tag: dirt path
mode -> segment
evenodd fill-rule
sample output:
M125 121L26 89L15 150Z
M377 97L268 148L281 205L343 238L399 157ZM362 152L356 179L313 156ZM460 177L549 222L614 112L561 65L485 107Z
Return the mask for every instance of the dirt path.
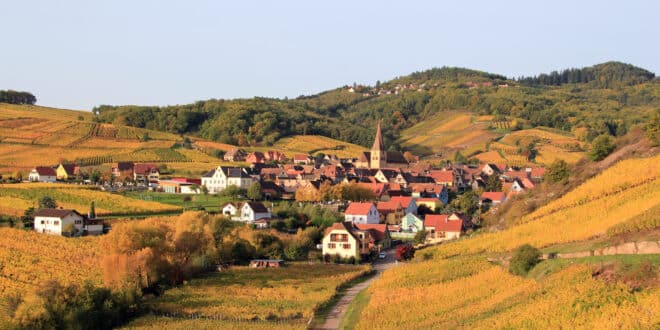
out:
M372 277L345 290L344 294L327 315L325 322L321 327L313 328L320 330L331 330L338 329L348 307L358 293L370 286L382 273L384 271L398 265L395 260L394 250L391 250L385 259L377 261L373 266L373 267L376 272Z

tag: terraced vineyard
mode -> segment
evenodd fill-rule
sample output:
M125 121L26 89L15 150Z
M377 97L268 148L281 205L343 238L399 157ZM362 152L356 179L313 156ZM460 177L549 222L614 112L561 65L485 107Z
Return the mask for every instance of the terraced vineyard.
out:
M339 157L357 157L362 152L368 149L358 145L345 142L322 136L314 135L297 135L280 139L275 145L273 149L278 149L285 153L287 157L292 158L294 154L298 153L307 154L314 154L318 153L333 154Z

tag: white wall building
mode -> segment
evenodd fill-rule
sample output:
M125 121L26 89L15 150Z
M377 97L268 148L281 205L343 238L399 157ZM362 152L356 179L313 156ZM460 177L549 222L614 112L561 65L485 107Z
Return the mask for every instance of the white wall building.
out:
M74 210L56 209L41 209L35 212L34 229L36 232L56 235L62 235L63 229L67 227L71 223L78 232L82 232L83 228L83 216Z
M376 207L373 203L364 203L354 202L349 204L349 205L345 212L345 221L349 221L355 224L378 224L380 221L380 216L378 211Z
M229 186L233 185L246 190L255 181L244 169L235 167L228 167L220 166L216 169L214 169L202 176L202 185L206 186L210 194L211 193L219 193Z

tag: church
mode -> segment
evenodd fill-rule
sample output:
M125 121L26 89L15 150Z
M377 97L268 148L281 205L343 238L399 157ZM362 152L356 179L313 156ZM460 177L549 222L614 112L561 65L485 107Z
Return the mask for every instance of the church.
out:
M379 120L377 126L375 139L371 150L361 153L356 163L356 167L361 168L381 169L386 168L400 168L407 167L408 163L401 152L395 151L386 151L383 140L382 135L381 120Z

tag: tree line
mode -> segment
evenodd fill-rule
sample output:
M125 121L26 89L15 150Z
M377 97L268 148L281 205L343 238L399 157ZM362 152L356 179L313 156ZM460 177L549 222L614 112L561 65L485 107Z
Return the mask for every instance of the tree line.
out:
M0 90L0 103L21 104L25 104L34 105L37 99L34 95L28 92L21 91L7 90Z

